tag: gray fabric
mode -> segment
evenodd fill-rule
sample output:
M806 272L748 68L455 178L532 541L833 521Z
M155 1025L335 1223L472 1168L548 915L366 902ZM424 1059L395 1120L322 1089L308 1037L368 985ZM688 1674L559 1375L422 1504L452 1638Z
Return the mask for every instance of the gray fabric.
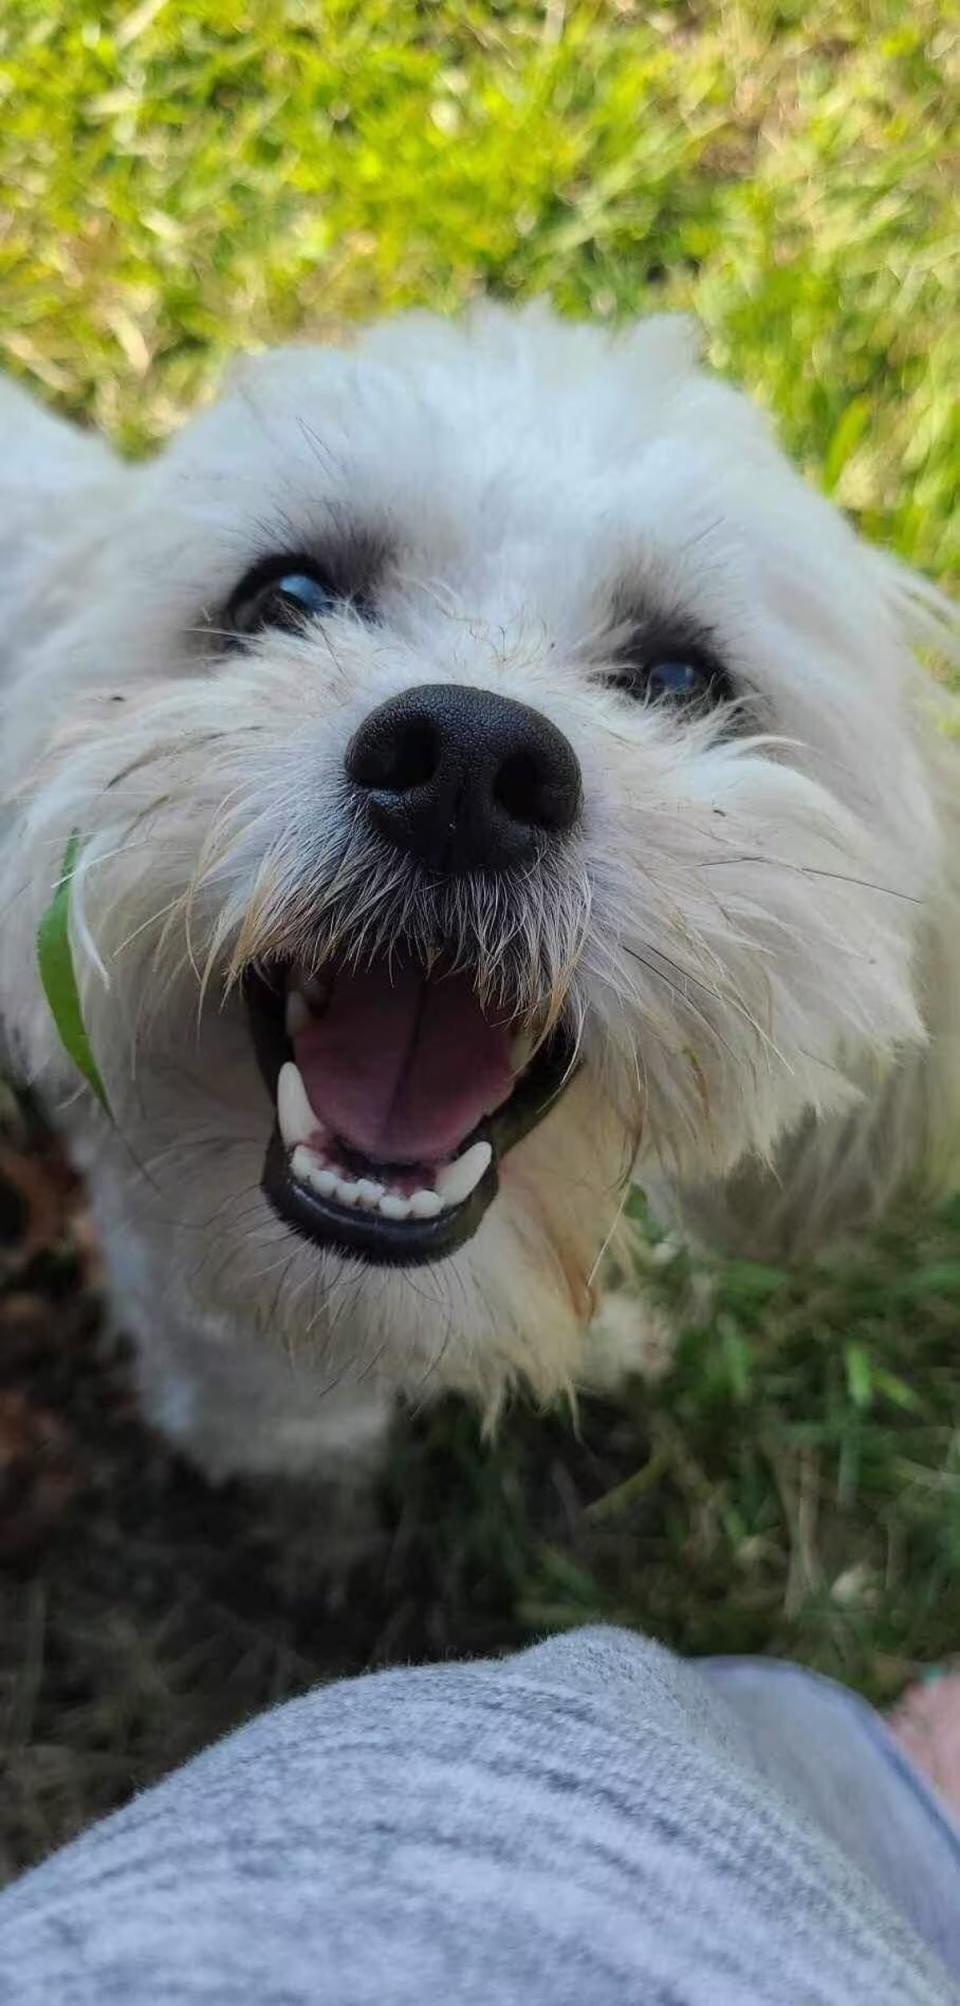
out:
M723 1682L624 1632L585 1631L504 1662L389 1673L321 1690L260 1718L27 1876L0 1900L0 2003L11 2006L305 2006L702 2006L957 2006L960 1988L905 1921L898 1889L869 1878L872 1856L854 1831L844 1854L814 1817L798 1771L782 1782L767 1721L759 1773L749 1749L748 1706L726 1704ZM949 1842L930 1808L930 1829L905 1843Z
M870 1707L844 1688L792 1665L772 1661L727 1659L701 1663L698 1669L712 1679L739 1721L744 1744L753 1760L770 1781L817 1822L887 1895L956 1975L960 1975L960 1827L933 1796Z

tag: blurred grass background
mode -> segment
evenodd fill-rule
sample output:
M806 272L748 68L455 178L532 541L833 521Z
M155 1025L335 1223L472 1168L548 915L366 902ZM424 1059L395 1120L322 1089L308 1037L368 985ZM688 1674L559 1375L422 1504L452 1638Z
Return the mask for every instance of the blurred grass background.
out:
M701 317L709 358L771 408L790 451L865 529L947 584L960 576L957 260L960 249L960 15L941 0L712 0L648 8L623 0L260 0L2 0L0 7L0 340L6 364L57 407L100 425L126 450L145 451L211 390L233 350L416 303L451 311L483 290L508 299L547 290L566 312L608 317L682 305ZM99 1325L81 1213L68 1207L44 1245L11 1251L0 1319L0 1379L15 1413L0 1441L24 1500L54 1439L66 1476L25 1537L6 1542L0 1706L11 1784L2 1836L14 1866L251 1708L328 1672L403 1657L500 1647L596 1615L639 1624L687 1650L778 1650L888 1698L917 1665L960 1649L960 1204L800 1276L739 1264L711 1276L651 1252L650 1282L687 1328L675 1369L661 1385L569 1415L512 1414L493 1448L481 1444L473 1417L451 1404L401 1430L376 1522L332 1579L316 1545L304 1556L256 1498L210 1492L136 1432L119 1356ZM23 1386L49 1421L24 1428Z
M0 15L0 160L7 191L0 244L0 333L12 362L57 399L136 447L164 434L215 380L231 350L418 302L450 311L481 290L511 297L545 290L572 313L623 316L656 304L692 306L706 327L709 355L775 409L788 445L865 525L941 576L958 558L955 489L958 454L958 12L941 0L754 0L642 7L631 0L147 0L5 0Z

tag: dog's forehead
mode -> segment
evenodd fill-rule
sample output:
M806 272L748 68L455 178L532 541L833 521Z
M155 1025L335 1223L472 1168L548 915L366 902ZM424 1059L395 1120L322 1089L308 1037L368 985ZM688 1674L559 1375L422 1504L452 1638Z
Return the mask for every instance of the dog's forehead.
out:
M506 345L475 343L429 321L415 333L403 323L372 334L356 353L294 348L249 363L222 402L189 426L167 455L167 474L184 500L227 523L235 549L249 524L257 549L321 546L332 521L374 530L419 568L443 577L498 564L505 581L553 567L552 599L578 591L580 574L613 573L647 545L680 548L755 494L746 470L759 456L768 480L789 471L771 445L764 425L743 397L699 373L688 356L655 347L652 356L619 349L593 328L551 329L544 354L543 328L534 326Z
M390 554L392 579L453 588L463 608L490 623L541 617L561 640L591 632L634 587L639 603L648 580L656 610L689 612L739 650L762 608L832 647L842 627L862 639L881 615L871 576L842 517L808 486L777 447L764 418L739 391L701 371L682 328L666 317L645 322L627 338L593 327L506 313L485 317L478 333L421 315L372 329L352 351L291 347L247 361L222 400L192 421L162 457L132 536L142 539L158 577L179 579L181 596L206 607L226 597L251 564L285 553L323 556L330 539L356 530Z
M465 507L494 494L502 504L575 483L581 500L593 485L607 489L634 480L641 466L666 438L678 442L688 429L681 396L667 402L633 383L629 398L620 372L611 383L569 379L544 385L528 372L471 358L470 367L388 367L374 356L293 350L261 360L247 369L218 405L188 427L172 451L179 471L214 477L237 470L243 486L257 476L307 496L320 492L403 505L422 501L425 488L444 486L448 507L460 495Z

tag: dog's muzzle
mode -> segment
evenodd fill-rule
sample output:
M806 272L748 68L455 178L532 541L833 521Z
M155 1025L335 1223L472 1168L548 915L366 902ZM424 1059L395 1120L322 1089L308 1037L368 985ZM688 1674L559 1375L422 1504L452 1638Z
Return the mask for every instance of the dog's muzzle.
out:
M247 996L257 1054L278 1109L262 1185L277 1213L304 1237L374 1263L407 1265L447 1257L471 1237L497 1192L499 1161L549 1111L573 1070L573 1040L563 1024L542 1035L536 1024L481 1001L476 975L441 941L427 967L402 939L375 958L272 965L247 981ZM581 783L577 759L561 732L532 709L485 690L426 684L384 704L368 718L347 749L346 768L358 808L382 841L412 857L433 882L477 872L492 878L530 868L546 846L568 835L580 813Z

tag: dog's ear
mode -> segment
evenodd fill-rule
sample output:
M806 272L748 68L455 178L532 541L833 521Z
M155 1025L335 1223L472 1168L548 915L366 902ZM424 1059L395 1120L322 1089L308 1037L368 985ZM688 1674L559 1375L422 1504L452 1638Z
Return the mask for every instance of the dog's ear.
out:
M891 556L862 544L863 555L901 643L916 663L906 720L925 769L928 794L940 831L939 869L924 902L916 908L913 979L926 1039L878 1071L868 1060L856 1080L862 1096L855 1107L823 1120L809 1118L779 1146L773 1174L755 1158L745 1162L724 1182L679 1193L679 1213L698 1240L754 1258L797 1258L848 1232L859 1232L894 1209L933 1205L960 1191L960 707L956 671L960 663L960 611L935 587Z
M888 552L874 551L870 555L876 571L878 587L906 644L922 658L930 656L949 670L960 671L960 608L942 591L919 573Z
M0 595L3 605L3 652L16 652L21 640L62 617L72 598L70 579L83 575L83 554L106 533L124 503L132 474L98 437L56 417L10 380L0 379Z

